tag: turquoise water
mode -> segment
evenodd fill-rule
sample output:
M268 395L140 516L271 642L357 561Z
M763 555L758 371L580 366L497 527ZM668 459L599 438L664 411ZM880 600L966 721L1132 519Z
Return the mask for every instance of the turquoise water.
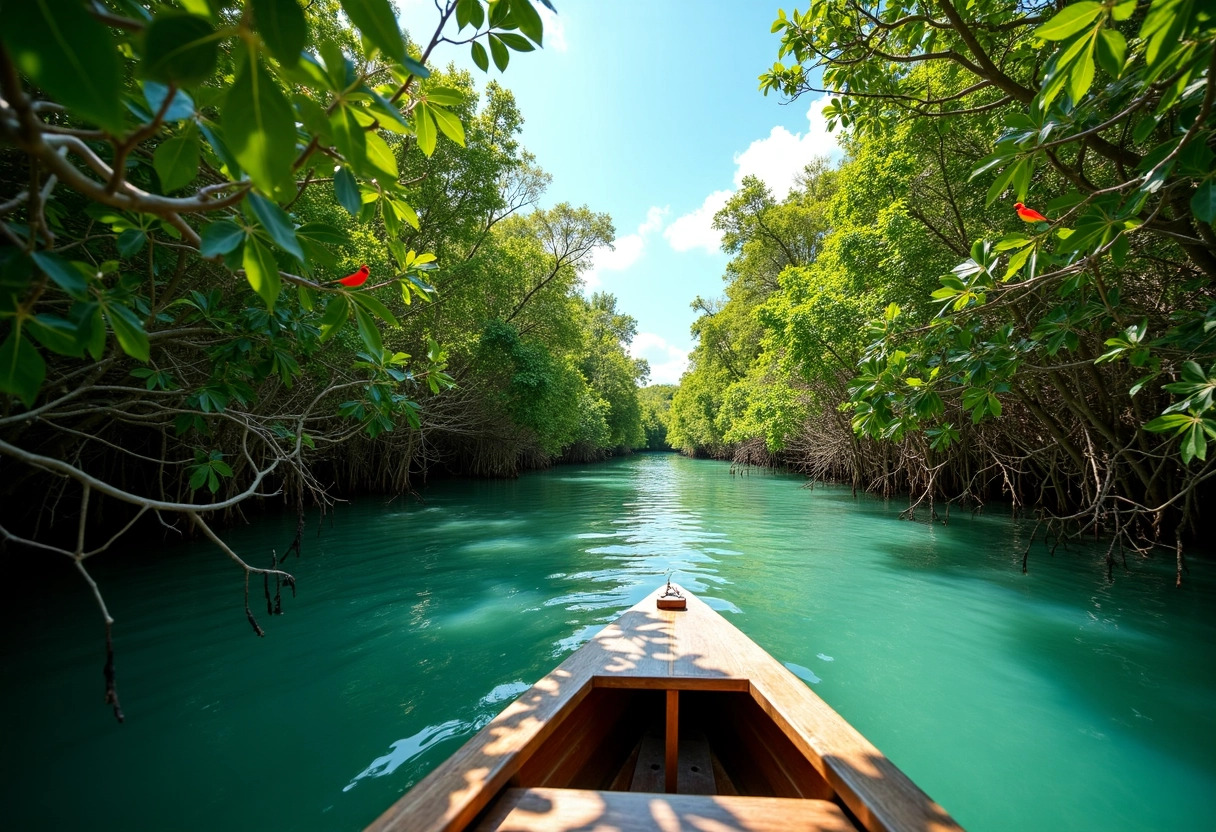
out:
M805 489L797 477L765 472L732 478L725 464L649 454L600 465L560 468L510 481L441 483L425 491L425 503L368 498L343 507L309 532L302 560L289 562L301 589L280 617L259 616L268 637L256 639L243 615L241 573L208 544L136 547L93 566L117 621L118 685L128 722L117 726L103 704L101 623L79 578L67 570L4 587L0 650L6 684L0 687L0 791L7 829L359 829L517 695L611 619L663 581L668 570L804 679L970 830L1216 829L1216 570L1211 560L1194 562L1187 586L1176 591L1169 563L1135 563L1108 585L1099 548L1032 552L1028 576L1019 567L1029 528L996 509L976 517L956 512L946 528L899 521L902 506L831 488ZM240 552L261 562L292 539L295 517L271 515L228 535ZM254 611L266 611L257 586Z

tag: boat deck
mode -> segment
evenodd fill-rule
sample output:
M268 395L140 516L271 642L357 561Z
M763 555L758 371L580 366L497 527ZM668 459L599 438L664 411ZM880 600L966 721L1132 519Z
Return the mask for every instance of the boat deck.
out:
M607 627L511 705L372 824L368 830L533 829L537 830L734 829L842 829L943 831L960 829L953 819L799 679L691 593L681 590L688 599L686 611L657 610L653 593Z

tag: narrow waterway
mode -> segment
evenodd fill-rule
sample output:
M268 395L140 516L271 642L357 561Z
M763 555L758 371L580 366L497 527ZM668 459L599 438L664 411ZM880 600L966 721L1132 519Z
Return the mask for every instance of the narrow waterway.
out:
M956 512L946 527L899 521L899 505L830 488L805 489L797 477L763 472L732 478L726 465L666 455L645 455L599 465L557 468L511 481L442 483L425 490L425 502L367 499L339 508L288 566L299 578L299 598L284 600L286 615L268 618L258 584L253 603L268 636L256 639L243 615L241 573L208 544L130 547L93 567L117 620L118 684L128 722L117 726L102 703L101 626L89 594L69 570L2 590L0 785L7 829L359 829L511 700L606 623L663 581L669 570L804 680L972 831L1216 829L1216 570L1210 560L1193 563L1187 586L1176 591L1170 563L1134 563L1109 584L1099 563L1105 549L1033 550L1027 576L1019 564L1031 528L998 508L977 516ZM228 535L239 552L261 563L291 540L294 516L265 517Z

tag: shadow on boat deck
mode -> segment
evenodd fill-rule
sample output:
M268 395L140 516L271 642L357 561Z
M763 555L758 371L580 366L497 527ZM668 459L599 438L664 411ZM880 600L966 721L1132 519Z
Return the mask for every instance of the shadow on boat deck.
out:
M470 829L581 832L620 830L848 830L851 822L872 832L945 832L961 828L881 753L785 668L691 594L687 612L672 613L636 605L533 686L368 827L372 832ZM602 773L616 771L634 743L627 733L638 717L663 719L662 701L676 714L684 697L658 696L663 690L691 691L690 704L702 695L737 697L748 706L709 710L709 723L729 724L746 752L764 745L764 732L780 734L783 745L767 747L767 765L784 776L785 787L738 794L695 795L624 791L631 781ZM629 703L630 698L651 703L640 710ZM598 765L597 776L585 776Z
M591 693L596 677L636 680L645 688L644 680L685 676L698 679L727 678L708 655L682 650L676 653L669 617L656 610L634 609L624 614L506 708L498 716L369 826L369 830L461 829L468 825L498 794L555 731L564 717Z

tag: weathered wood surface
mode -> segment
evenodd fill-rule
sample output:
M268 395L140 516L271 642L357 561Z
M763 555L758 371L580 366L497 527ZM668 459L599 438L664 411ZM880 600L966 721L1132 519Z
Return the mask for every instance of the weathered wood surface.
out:
M794 675L696 597L681 589L689 599L686 611L660 611L655 606L655 592L622 615L516 701L368 827L375 832L465 829L498 794L520 767L545 742L560 721L594 687L747 691L834 790L869 832L944 832L961 829L944 809L930 799L870 743Z
M838 807L828 801L762 797L672 795L537 788L508 790L477 827L478 832L670 832L674 830L712 830L716 832L856 832Z

